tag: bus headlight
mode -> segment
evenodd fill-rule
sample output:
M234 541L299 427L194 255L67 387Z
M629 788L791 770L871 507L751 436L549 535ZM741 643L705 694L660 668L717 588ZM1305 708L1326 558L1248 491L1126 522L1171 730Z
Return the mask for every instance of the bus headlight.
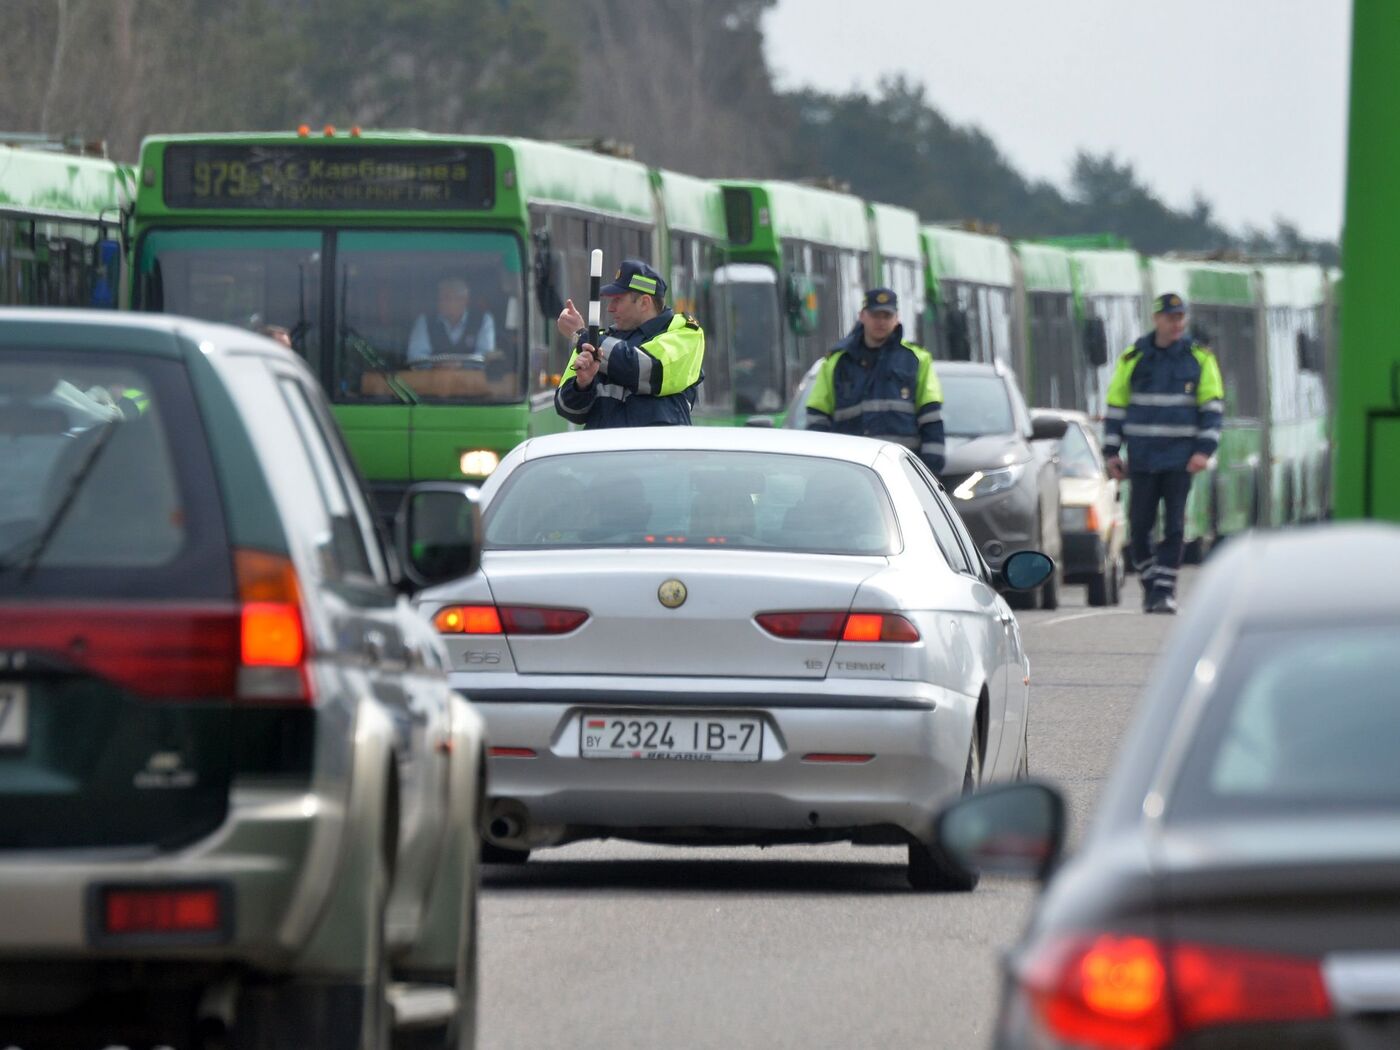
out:
M498 453L489 449L473 449L461 453L459 461L460 472L465 476L483 478L488 477L498 466L500 462L500 457Z

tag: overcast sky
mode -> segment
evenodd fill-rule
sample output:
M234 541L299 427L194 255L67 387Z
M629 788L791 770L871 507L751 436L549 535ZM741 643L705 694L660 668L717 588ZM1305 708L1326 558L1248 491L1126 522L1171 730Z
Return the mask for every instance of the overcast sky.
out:
M765 21L769 63L782 88L809 86L832 92L873 89L882 75L902 72L925 85L931 101L954 123L979 125L1023 173L1065 186L1078 147L1130 160L1147 183L1173 206L1185 206L1199 189L1227 225L1272 227L1275 216L1290 219L1310 237L1336 238L1340 231L1344 191L1346 115L1351 0L1012 0L781 0Z

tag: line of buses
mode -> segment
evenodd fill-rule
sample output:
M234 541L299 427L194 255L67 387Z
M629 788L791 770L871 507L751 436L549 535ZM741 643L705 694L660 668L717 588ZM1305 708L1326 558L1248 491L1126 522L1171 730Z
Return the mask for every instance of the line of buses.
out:
M734 426L762 416L777 421L806 369L850 330L864 286L885 285L898 291L906 332L942 359L999 362L1015 371L1031 404L1100 413L1115 358L1150 324L1150 299L1168 289L1188 297L1196 338L1213 346L1225 373L1227 421L1215 467L1197 478L1187 522L1192 551L1243 528L1324 518L1332 492L1328 406L1334 378L1340 275L1311 264L1143 257L1108 238L1023 243L951 226L923 224L914 212L827 189L779 181L704 180L587 150L523 139L302 129L294 133L162 136L146 139L135 169L91 158L0 146L0 283L3 303L116 306L179 313L253 328L279 326L320 377L360 466L385 511L411 481L435 479L481 480L517 442L562 427L551 397L570 350L553 325L564 299L585 300L589 252L601 248L610 267L629 255L650 259L667 278L674 307L697 314L708 334L698 423ZM466 281L476 345L458 360L409 355L409 340L419 318L433 315L440 280Z

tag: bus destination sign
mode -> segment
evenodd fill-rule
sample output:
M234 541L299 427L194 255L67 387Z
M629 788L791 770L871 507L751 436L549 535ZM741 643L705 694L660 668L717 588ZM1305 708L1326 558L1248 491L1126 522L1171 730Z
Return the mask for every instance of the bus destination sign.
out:
M491 149L481 146L293 145L175 144L165 148L163 196L169 208L336 211L449 211L488 210L494 205L495 167Z

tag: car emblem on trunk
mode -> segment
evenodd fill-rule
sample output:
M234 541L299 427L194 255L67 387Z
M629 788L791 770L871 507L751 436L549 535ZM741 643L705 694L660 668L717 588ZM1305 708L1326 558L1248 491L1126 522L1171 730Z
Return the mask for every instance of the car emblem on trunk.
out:
M679 579L669 579L661 584L658 591L658 598L662 605L671 609L677 608L685 602L688 594L686 586Z

